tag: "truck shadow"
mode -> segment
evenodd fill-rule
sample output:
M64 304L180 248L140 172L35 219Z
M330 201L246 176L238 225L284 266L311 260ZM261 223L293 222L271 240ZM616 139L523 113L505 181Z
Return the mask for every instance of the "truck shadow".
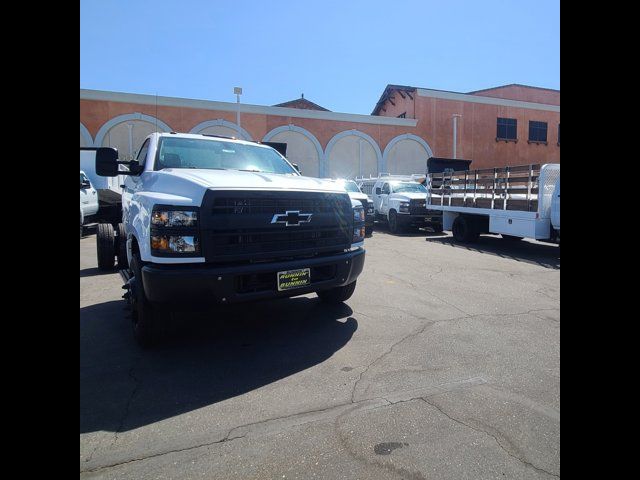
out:
M399 233L394 234L389 231L388 224L380 222L375 224L375 229L373 233L374 237L377 234L383 234L392 236L405 237L418 237L425 236L425 234L433 234L431 229L428 227L424 227L412 229L407 229ZM442 235L441 233L436 235Z
M552 269L560 269L560 247L556 244L549 244L525 240L514 242L508 241L498 236L481 235L477 242L466 244L456 242L451 235L442 236L427 236L426 241L434 243L440 243L451 247L493 255L500 257L533 264Z
M141 350L134 344L129 320L125 318L124 301L112 301L80 309L80 433L99 431L126 431L157 422L243 394L321 363L343 347L351 338L358 327L358 321L350 315L354 312L346 305L326 306L314 298L300 297L220 308L210 313L176 313L173 320L182 326L170 328L170 335L154 350Z

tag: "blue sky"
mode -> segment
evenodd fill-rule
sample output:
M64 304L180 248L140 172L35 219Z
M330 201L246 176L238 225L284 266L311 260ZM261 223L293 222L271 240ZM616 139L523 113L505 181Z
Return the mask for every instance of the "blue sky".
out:
M219 0L202 1L80 0L80 87L85 88L234 102L233 86L243 86L242 103L271 105L297 98L304 92L306 98L334 111L370 114L386 84L398 84L463 92L512 83L560 89L560 48L559 1L538 0L534 2L514 0L455 1L397 0L393 2L316 0L281 1Z

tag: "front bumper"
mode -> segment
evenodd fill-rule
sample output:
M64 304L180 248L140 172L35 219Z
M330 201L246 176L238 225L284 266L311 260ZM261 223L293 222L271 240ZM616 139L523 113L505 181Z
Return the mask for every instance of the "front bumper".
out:
M400 213L397 214L397 221L400 226L425 226L435 224L442 224L442 216L441 212L436 212L430 213L415 215L416 214Z
M147 299L153 304L200 304L233 303L281 297L291 297L353 283L363 270L365 255L365 250L361 248L356 250L339 254L308 259L228 266L213 266L205 264L192 264L170 265L148 264L142 267L143 284ZM311 268L311 285L300 288L278 292L276 282L277 272L302 268Z
M375 219L375 214L367 214L365 217L365 227L371 227L374 225Z

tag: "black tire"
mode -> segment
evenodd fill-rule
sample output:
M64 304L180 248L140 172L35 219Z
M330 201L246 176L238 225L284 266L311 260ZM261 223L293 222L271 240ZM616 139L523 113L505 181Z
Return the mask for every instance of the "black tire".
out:
M118 223L117 227L118 231L118 235L116 239L117 246L116 250L117 256L118 269L126 269L129 267L128 263L126 247L126 235L123 223Z
M389 227L389 231L394 234L398 234L400 230L398 225L397 214L394 209L389 212L388 223Z
M374 229L373 225L371 226L365 227L365 237L371 237L373 234Z
M158 339L158 317L157 312L145 297L143 282L141 272L141 261L138 254L133 254L131 262L131 270L134 277L131 281L130 301L132 313L131 318L134 338L139 346L146 348L150 347L156 344Z
M513 242L523 240L524 237L516 236L511 235L501 234L501 237L506 240L508 241L512 241Z
M98 267L102 270L110 270L114 268L115 262L115 236L112 224L102 223L98 225L97 232L97 249Z
M335 304L340 303L345 301L351 297L355 290L356 284L356 280L350 284L343 286L337 287L330 289L316 292L321 301L325 303L331 304Z
M433 229L434 233L442 233L443 231L443 224L441 223L433 223L429 226Z
M452 230L453 236L456 241L465 243L469 243L477 241L479 236L479 233L474 222L470 219L464 216L460 215L455 218L453 223Z

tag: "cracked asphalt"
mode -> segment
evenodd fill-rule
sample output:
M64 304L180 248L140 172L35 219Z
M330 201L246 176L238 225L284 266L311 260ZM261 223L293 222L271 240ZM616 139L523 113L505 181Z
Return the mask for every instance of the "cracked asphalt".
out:
M367 259L354 296L340 307L324 307L314 295L213 309L208 312L174 314L174 323L163 343L152 351L139 350L133 340L118 273L97 270L94 234L80 240L80 470L82 478L137 479L213 478L220 479L433 479L554 478L560 475L559 321L560 246L527 240L513 244L495 236L483 236L476 245L457 245L448 234L419 233L394 237L381 228L366 243Z

